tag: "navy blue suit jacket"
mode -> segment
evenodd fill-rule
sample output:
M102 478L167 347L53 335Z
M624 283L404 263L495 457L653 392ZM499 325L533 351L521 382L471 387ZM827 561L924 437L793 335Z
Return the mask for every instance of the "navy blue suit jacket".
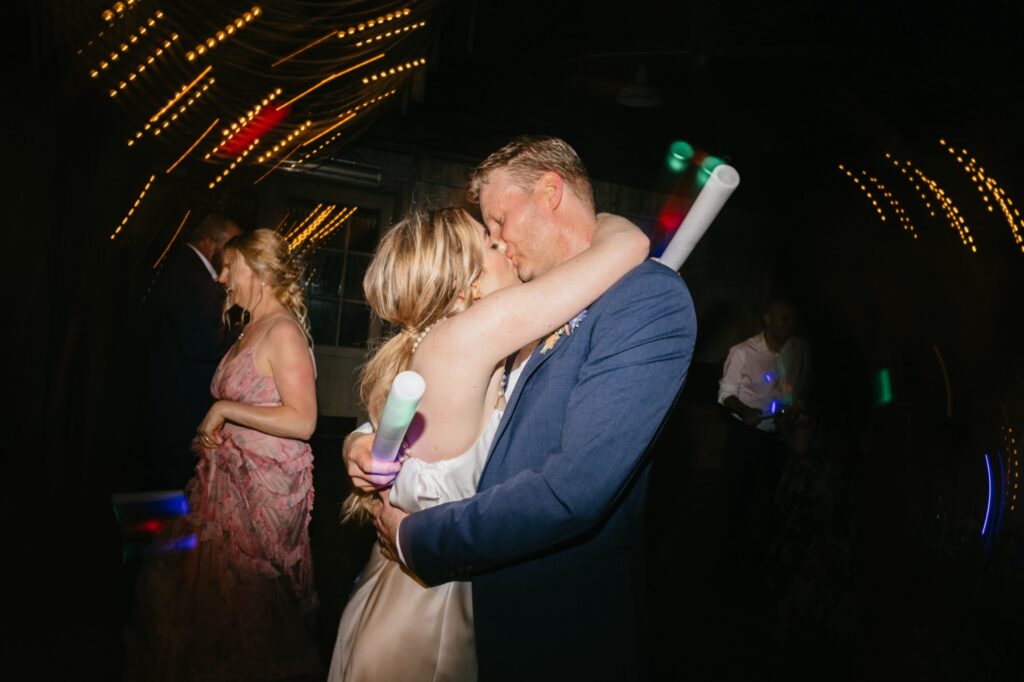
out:
M401 522L400 541L404 558L414 573L430 585L471 578L481 679L638 679L644 676L645 597L644 524L650 462L648 450L685 380L696 337L696 321L691 297L679 275L664 265L648 260L629 273L593 304L572 334L562 335L551 349L541 354L543 343L529 360L510 398L475 497L415 513Z
M135 332L143 370L136 399L138 412L133 438L137 484L149 489L182 489L194 473L196 458L189 447L196 430L213 401L210 384L218 363L238 336L238 329L228 329L222 320L225 291L223 286L213 279L199 257L186 245L181 245L169 255L143 305Z

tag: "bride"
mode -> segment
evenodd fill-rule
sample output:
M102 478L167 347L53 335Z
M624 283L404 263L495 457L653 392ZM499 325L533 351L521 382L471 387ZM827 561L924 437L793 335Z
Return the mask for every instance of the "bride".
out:
M367 301L377 316L400 329L368 360L360 379L360 396L373 424L379 418L393 378L402 371L412 369L424 377L427 389L407 439L409 458L390 493L390 502L409 512L473 495L503 411L523 364L540 338L564 326L648 255L649 239L624 218L602 214L590 248L526 283L521 283L503 245L463 209L446 208L426 213L414 213L387 230L363 280ZM342 615L329 673L329 681L476 680L476 668L470 583L456 581L428 589L404 571L402 564L385 559L376 545ZM375 500L371 492L359 492L346 501L347 516L365 514Z

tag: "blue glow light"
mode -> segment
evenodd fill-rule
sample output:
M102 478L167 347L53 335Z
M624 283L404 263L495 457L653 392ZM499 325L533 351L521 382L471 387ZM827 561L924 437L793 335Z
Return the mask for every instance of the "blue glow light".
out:
M992 471L988 453L984 454L988 484L988 491L986 511L981 534L983 538L987 531L991 510L993 495L993 490Z
M774 377L773 373L767 371L764 375L764 379L766 383L770 384L774 381Z
M780 400L772 400L770 404L770 414L775 415L779 408L780 404Z
M112 499L115 515L119 521L159 517L186 516L189 512L188 500L182 491L161 491L159 492L125 493L112 495Z
M152 551L159 553L191 551L196 547L198 541L195 533L178 538L174 538L165 542L152 545Z

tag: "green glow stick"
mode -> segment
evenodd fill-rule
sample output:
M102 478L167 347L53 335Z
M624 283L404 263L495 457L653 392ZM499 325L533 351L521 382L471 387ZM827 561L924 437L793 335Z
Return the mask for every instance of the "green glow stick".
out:
M425 389L425 381L417 372L406 371L397 375L393 382L380 418L371 453L375 461L394 462L398 456L398 450L413 419Z

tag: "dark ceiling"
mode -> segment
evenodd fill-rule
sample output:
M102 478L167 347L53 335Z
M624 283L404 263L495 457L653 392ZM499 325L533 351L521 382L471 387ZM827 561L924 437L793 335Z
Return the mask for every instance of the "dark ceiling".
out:
M679 138L763 177L765 187L807 161L825 165L860 154L878 155L884 148L936 144L932 137L960 134L985 147L986 154L1010 157L1020 151L1016 117L1008 105L1020 95L1018 31L1021 10L1011 3L986 3L956 8L907 3L759 3L748 6L722 2L618 3L599 10L597 3L469 0L450 5L419 101L408 101L368 132L367 137L480 158L519 133L558 134L573 143L595 177L646 189L656 184L670 142ZM657 92L661 104L647 107L624 106L616 97L639 80Z
M634 2L609 4L537 0L428 0L407 5L432 20L421 47L429 51L428 64L419 81L338 145L336 157L361 142L477 160L520 133L554 134L573 143L595 178L644 189L660 189L668 144L680 138L735 165L745 180L739 202L761 202L796 176L814 180L841 161L877 163L886 149L916 157L944 135L961 141L1008 176L1023 150L1015 104L1021 97L1019 30L1023 11L1018 3L829 2ZM8 73L47 94L51 84L64 83L69 95L56 94L54 108L89 109L91 118L65 112L55 114L74 140L97 137L88 124L117 139L149 108L117 108L87 80L69 48L79 44L103 3L61 0L50 5L18 5L27 16L29 48L5 45ZM253 49L282 53L321 33L324 16L371 15L401 3L347 3L291 0L267 3L268 12L289 17L294 34L250 34ZM209 23L241 5L235 0L195 4L195 15ZM153 149L164 160L177 156L194 133L177 144ZM622 94L648 87L650 97L623 101ZM28 53L33 53L34 70L15 66ZM179 4L174 14L188 18L190 6ZM252 78L266 78L270 71L262 67ZM130 163L145 157L135 148Z

